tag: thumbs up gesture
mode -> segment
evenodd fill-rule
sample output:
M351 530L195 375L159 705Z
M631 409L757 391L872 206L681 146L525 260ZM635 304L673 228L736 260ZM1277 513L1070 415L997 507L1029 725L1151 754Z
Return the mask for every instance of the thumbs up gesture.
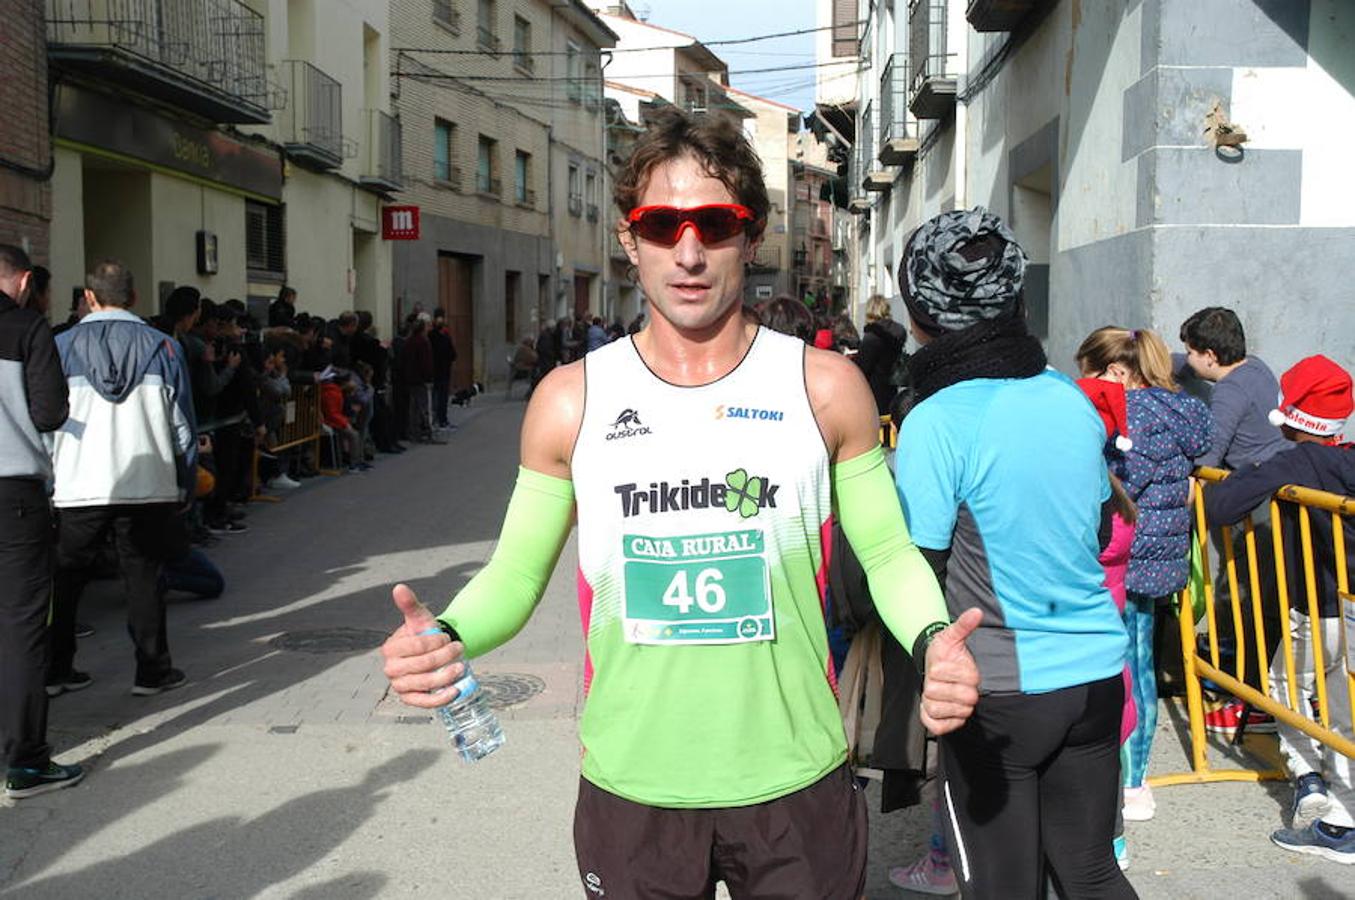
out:
M982 610L971 608L935 637L928 646L920 716L925 727L935 735L942 735L960 728L971 714L978 700L979 670L965 643L970 634L980 626L983 617Z
M460 642L452 642L445 633L439 631L435 617L418 599L408 586L399 583L393 590L393 601L405 619L380 648L384 661L383 671L395 692L406 705L424 708L437 708L455 698L456 693L443 690L459 678L464 667L459 663L464 648Z

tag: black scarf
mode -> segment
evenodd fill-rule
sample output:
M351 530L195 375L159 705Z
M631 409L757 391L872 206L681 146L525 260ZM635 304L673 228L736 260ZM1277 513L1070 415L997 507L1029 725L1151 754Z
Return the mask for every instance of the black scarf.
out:
M976 378L1026 378L1039 374L1047 367L1047 358L1038 340L1028 332L1023 315L1019 313L981 322L959 331L947 332L929 342L910 358L909 367L917 404L952 384Z

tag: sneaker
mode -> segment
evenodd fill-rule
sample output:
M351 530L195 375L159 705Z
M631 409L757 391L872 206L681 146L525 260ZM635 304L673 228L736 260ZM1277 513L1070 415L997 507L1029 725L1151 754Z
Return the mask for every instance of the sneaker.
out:
M249 529L247 525L239 522L228 521L223 523L210 523L206 526L208 531L213 534L237 534L247 532Z
M1216 709L1206 713L1204 717L1206 731L1214 733L1234 734L1241 723L1244 704L1241 700L1232 700ZM1246 731L1253 733L1275 733L1277 729L1274 719L1270 715L1251 709L1246 722Z
M91 636L95 633L95 629L88 624L77 622L75 626L75 636L78 638L86 638Z
M6 793L9 798L20 799L74 786L82 780L85 773L80 765L65 765L49 762L44 768L28 768L12 767L8 769L6 783Z
M1151 788L1145 784L1139 788L1124 787L1123 792L1123 818L1127 821L1148 821L1154 818L1156 809L1155 802Z
M268 487L273 489L292 490L300 487L301 483L285 474L281 474L276 476L267 483Z
M1343 833L1341 837L1333 837L1324 830L1325 823L1319 821L1304 829L1279 829L1271 835L1271 841L1281 848L1295 852L1318 856L1337 863L1348 865L1355 864L1355 829L1342 829Z
M1121 871L1127 871L1130 866L1130 859L1126 837L1122 835L1113 838L1113 849L1117 865Z
M929 853L921 859L911 865L891 868L888 873L889 880L894 885L908 891L924 894L942 896L950 896L960 893L953 870L948 866L938 865Z
M1331 802L1326 781L1318 773L1308 773L1296 779L1292 811L1291 829L1300 831L1308 828L1314 823L1330 812Z
M46 684L45 690L48 697L56 697L68 692L77 692L91 685L93 678L87 673L72 670L67 676L53 681Z
M146 683L138 681L131 690L132 694L139 696L152 696L181 686L188 680L184 672L175 668L171 668L159 676Z

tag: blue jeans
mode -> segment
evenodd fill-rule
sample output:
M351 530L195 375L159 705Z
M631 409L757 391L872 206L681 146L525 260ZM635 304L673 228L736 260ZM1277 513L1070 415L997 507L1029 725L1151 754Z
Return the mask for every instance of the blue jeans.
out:
M160 580L160 588L163 595L173 590L192 594L202 599L213 599L218 597L224 592L225 582L223 574L202 551L194 548L187 556L164 564Z

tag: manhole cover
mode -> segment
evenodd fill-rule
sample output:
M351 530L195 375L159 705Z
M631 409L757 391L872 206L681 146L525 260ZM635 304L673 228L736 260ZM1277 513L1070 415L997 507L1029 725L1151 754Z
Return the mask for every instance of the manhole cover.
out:
M364 629L340 627L335 628L288 632L279 635L270 641L270 646L278 650L316 654L348 653L365 651L381 646L387 637L386 633Z
M544 681L538 677L526 674L489 674L487 675L476 675L491 707L502 709L523 703L542 692L545 686Z

